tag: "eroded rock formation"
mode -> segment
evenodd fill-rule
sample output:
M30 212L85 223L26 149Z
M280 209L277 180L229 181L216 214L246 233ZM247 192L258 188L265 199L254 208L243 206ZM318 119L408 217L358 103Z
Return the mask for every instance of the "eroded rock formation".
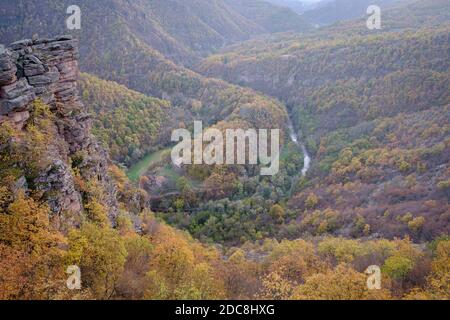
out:
M104 192L103 201L109 212L109 216L112 222L117 214L116 192L115 187L108 174L108 155L99 145L91 133L91 119L79 97L77 88L78 68L78 42L70 36L61 36L51 39L43 39L23 40L15 42L6 48L0 45L0 124L7 122L18 130L22 130L29 119L33 101L38 98L45 104L49 106L56 119L54 125L57 132L57 141L53 141L48 147L48 152L51 159L51 165L41 172L40 176L33 182L39 191L43 191L53 213L60 216L65 216L70 213L71 224L77 224L83 210L83 202L82 195L75 186L74 177L71 166L73 157L77 156L78 162L77 166L84 181L96 180ZM23 185L27 182L22 179Z

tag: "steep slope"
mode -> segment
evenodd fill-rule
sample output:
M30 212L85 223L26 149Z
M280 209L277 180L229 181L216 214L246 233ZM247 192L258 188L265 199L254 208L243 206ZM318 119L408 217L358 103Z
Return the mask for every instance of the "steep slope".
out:
M266 113L271 114L270 126L281 126L285 119L285 112L282 106L249 90L229 85L222 81L205 78L168 60L133 29L140 25L139 15L146 21L146 16L138 11L129 10L127 15L121 11L128 6L121 6L121 0L115 0L112 6L110 2L88 2L81 4L83 15L83 28L75 34L81 39L81 68L106 80L111 80L147 95L170 100L174 106L183 106L188 120L191 112L201 119L211 124L220 120L236 118L241 113L239 106L245 106L245 114L242 118L257 127L268 125ZM19 34L33 35L33 26L39 25L41 35L54 33L64 27L64 7L63 3L56 6L48 4L29 2L24 3L20 2L6 6L4 14L14 16L13 12L17 12L15 23L1 28L2 39L8 39ZM146 8L142 2L126 2L130 6L139 4ZM107 19L96 19L101 14ZM23 25L20 21L27 21ZM177 19L181 22L185 19Z
M175 39L194 52L202 54L210 52L221 47L225 44L247 39L253 35L265 32L263 27L252 21L245 18L228 6L222 1L214 1L198 0L192 1L173 0L169 1L139 1L139 7L147 12L151 13L154 18L163 29ZM146 43L152 45L150 41Z
M432 1L421 1L402 11L410 19L386 20L392 29L370 35L360 21L343 24L334 29L327 29L306 37L288 35L255 41L230 48L226 53L207 59L199 68L203 74L222 78L233 83L248 86L276 97L287 104L297 128L301 130L308 148L313 154L313 166L307 177L297 186L297 193L288 206L298 214L282 234L320 234L330 232L349 236L357 236L373 234L391 237L407 234L418 239L430 239L438 235L448 233L449 123L449 36L447 1ZM394 13L402 13L400 8L385 15L398 18ZM412 30L417 21L424 23ZM404 31L391 32L397 28Z
M197 60L199 56L213 52L227 44L248 39L253 36L264 33L270 32L274 29L272 17L278 17L286 22L282 25L275 26L276 31L284 31L292 29L299 30L303 27L308 27L299 16L289 10L276 7L259 0L253 0L259 9L257 12L244 15L239 11L243 5L235 7L222 0L211 1L207 0L155 0L151 1L147 0L126 1L122 0L102 0L100 1L80 1L76 4L81 8L82 22L81 36L89 39L93 32L98 37L109 38L111 34L121 29L125 37L135 37L174 62L188 65ZM56 2L47 0L43 1L29 1L20 0L3 4L0 14L0 38L3 43L10 43L18 36L29 37L38 30L41 36L50 36L60 33L68 33L64 22L68 16L65 11L72 3L66 0Z
M177 115L177 111L171 107L170 102L149 97L129 89L114 82L102 80L94 76L82 73L78 82L82 98L88 110L94 117L93 132L108 151L110 156L114 161L129 165L139 160L146 154L154 151L170 142L170 130L182 120Z
M286 130L287 115L285 107L273 98L269 98L250 89L231 85L221 80L206 78L167 59L159 52L148 45L131 30L134 26L123 23L123 18L112 15L105 19L93 19L98 15L103 14L94 1L89 3L90 7L89 14L84 15L84 24L93 28L83 28L77 34L82 44L80 51L81 69L108 81L114 81L142 94L171 101L170 121L164 122L164 130L160 130L161 137L144 131L150 127L150 132L158 132L158 125L164 117L157 116L153 119L143 119L134 112L139 110L139 114L148 115L154 103L147 103L135 105L127 103L111 111L109 105L104 108L105 112L98 114L103 118L97 118L95 132L109 149L115 159L129 166L142 156L148 159L145 153L169 140L172 129L185 128L192 128L194 119L203 121L204 128L216 124L223 130L229 127L244 128L281 129L282 138ZM199 168L176 168L167 156L158 171L145 173L149 181L164 180L161 176L170 182L168 186L178 192L186 189L188 194L183 202L183 207L189 208L196 207L205 194L202 190L208 190L207 199L218 199L238 190L240 175L246 181L260 172L255 167ZM273 193L275 198L281 198L281 190L287 189L290 179L286 168L282 170L286 181L270 182L265 190ZM182 202L173 197L167 199L163 208L169 210ZM185 176L197 186L200 185L201 190L184 188ZM267 217L271 205L268 199L264 205ZM289 166L291 171L301 164L301 160ZM53 22L52 18L46 16L46 23ZM152 195L154 190L152 185L147 191ZM89 87L86 99L89 103ZM151 142L141 140L149 137ZM157 102L154 110L160 109ZM125 138L117 133L126 134ZM252 181L256 181L259 177L254 177ZM144 177L143 184L148 185ZM245 195L240 191L240 198ZM107 87L103 84L98 87Z
M82 18L82 35L101 32L98 36L104 37L118 29L125 29L129 34L134 36L169 58L177 62L189 64L196 60L196 55L213 50L233 41L248 39L250 35L263 32L262 28L225 7L221 2L197 1L164 1L160 0L154 1L140 0L136 1L110 0L100 1L81 1L76 4L81 8ZM65 20L68 16L65 11L72 3L68 1L20 1L7 3L2 11L2 31L0 39L6 43L12 42L14 38L18 34L24 37L30 37L37 29L41 36L49 36L59 33L67 33ZM100 15L105 19L99 19Z
M76 4L81 8L82 29L74 34L81 38L89 38L89 34L98 37L107 37L109 33L123 25L134 29L135 33L143 37L143 41L151 42L153 47L176 61L188 63L195 60L195 54L185 47L163 29L152 17L148 11L140 9L138 2L131 2L119 0L104 0L100 1L81 1ZM66 26L66 18L70 15L66 14L67 8L74 3L67 1L38 1L34 0L28 1L19 0L14 2L4 3L1 14L0 40L4 43L10 43L19 36L29 38L37 32L41 37L51 37L57 34L65 34L69 31ZM84 52L82 41L81 52ZM103 19L98 18L103 15Z
M68 227L80 224L83 220L85 211L89 213L96 206L105 206L110 222L114 222L118 212L115 187L108 174L108 155L97 143L91 132L91 120L79 98L76 83L78 76L78 50L77 41L65 36L52 39L28 40L13 43L10 48L1 52L1 82L0 117L1 139L1 187L13 193L24 192L40 202L47 202L50 209L52 221L63 231Z
M95 48L91 48L92 54L87 55L83 61L83 68L105 79L115 81L141 93L171 101L175 107L181 106L186 111L186 119L190 119L189 112L206 122L212 124L218 121L237 117L243 105L249 111L248 116L242 115L242 119L248 121L256 127L262 127L266 125L278 125L284 121L284 110L279 104L250 90L231 85L219 80L205 78L196 73L172 63L147 46L135 39L131 39L126 42L120 42L108 51L99 52ZM260 113L259 110L272 114L273 124L267 123L264 113ZM100 59L91 57L98 52ZM97 43L96 46L108 45L108 43Z
M146 207L145 192L133 187L119 169L109 163L109 157L91 134L91 121L77 93L78 67L78 52L77 41L67 36L52 38L19 41L0 51L0 275L0 299L108 299L115 298L142 299L196 297L191 292L201 292L207 298L225 298L220 281L204 291L204 285L192 283L198 267L210 269L219 263L221 255L216 249L204 246L182 233L157 221ZM173 250L181 252L181 258L187 255L183 281L175 281L169 274L165 285L169 290L162 294L154 283L160 283L166 269L163 264L149 264L150 260L165 260L165 252ZM159 100L151 101L137 93L121 88L120 92L102 96L119 109L126 99L141 100L145 103L162 104ZM69 265L78 267L82 275L82 289L68 290L66 269ZM108 89L119 89L118 85L101 81L85 75L85 80L102 89L90 92L98 98ZM216 278L215 273L201 271L202 277L208 275L209 281ZM179 285L185 286L186 290L179 291ZM95 105L96 110L101 110L102 105ZM147 284L137 287L134 282ZM135 265L135 258L142 262Z
M308 131L308 127L314 124L308 123L303 129L309 134L316 130L328 131L341 127L351 126L359 121L367 120L386 115L394 115L399 112L420 110L423 105L434 101L444 104L449 95L446 89L448 64L448 37L449 27L400 34L391 33L382 36L343 38L332 41L291 42L277 51L252 57L241 56L233 52L206 60L201 67L208 76L221 76L228 81L250 86L260 91L268 93L285 101L290 105L300 105L305 109L312 110L321 115L320 127L316 126L314 130ZM387 91L393 96L405 94L415 88L418 96L414 101L415 109L405 97L398 97L394 100L395 108L389 108L384 104L380 103L380 99L388 99ZM339 106L340 94L345 95L342 99L350 100L345 105ZM348 108L358 110L351 117ZM429 77L433 79L432 83L425 81ZM380 93L385 97L376 98ZM362 81L367 78L373 81ZM433 91L429 86L436 87Z

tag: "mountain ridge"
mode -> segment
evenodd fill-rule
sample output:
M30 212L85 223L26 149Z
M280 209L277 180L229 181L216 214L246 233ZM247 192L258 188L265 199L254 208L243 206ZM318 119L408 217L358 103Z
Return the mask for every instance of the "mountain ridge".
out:
M275 12L281 17L285 15L289 16L289 22L279 26L278 31L309 29L308 25L295 13L282 8L276 7L259 0L252 0L260 10L245 11L244 15L238 9L246 8L242 4L236 9L224 0L211 2L204 0L189 0L190 2L175 0L169 2L161 0L150 1L140 0L129 2L122 0L101 0L94 3L87 1L82 1L78 3L82 13L83 26L80 34L87 38L90 33L96 33L101 28L104 33L96 36L104 37L118 27L125 30L172 61L181 64L190 65L198 60L200 56L210 53L230 43L245 40L251 37L271 31L271 21L258 20L258 15L269 16ZM0 14L1 21L0 28L0 38L2 42L9 43L15 40L18 34L21 38L31 37L38 25L42 37L68 32L65 28L66 9L71 3L67 0L62 0L56 4L49 0L41 1L33 0L29 1L19 0L14 3L8 3ZM96 19L103 14L104 19Z

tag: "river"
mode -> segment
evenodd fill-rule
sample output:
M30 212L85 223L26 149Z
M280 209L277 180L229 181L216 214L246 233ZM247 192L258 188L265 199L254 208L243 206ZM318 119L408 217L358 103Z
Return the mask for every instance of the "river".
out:
M144 174L145 174L149 167L158 162L162 161L162 156L170 152L171 148L168 148L155 152L147 154L144 158L132 166L127 172L128 177L133 181L139 181L139 178ZM311 158L304 144L300 140L295 130L292 122L289 116L288 124L289 130L289 134L292 141L301 149L304 156L304 165L302 171L302 176L305 176L311 166Z
M296 145L300 147L304 156L304 165L302 171L302 175L305 176L311 166L311 158L307 150L305 144L300 141L292 122L291 118L289 116L288 124L289 130L289 134L291 139Z

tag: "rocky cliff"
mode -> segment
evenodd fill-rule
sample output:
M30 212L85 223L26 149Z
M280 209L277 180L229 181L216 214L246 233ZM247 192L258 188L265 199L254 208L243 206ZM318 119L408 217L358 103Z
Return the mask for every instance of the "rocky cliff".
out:
M83 181L90 182L94 181L102 193L101 202L107 208L111 222L118 213L114 185L108 175L108 156L91 134L91 119L79 97L77 88L78 68L78 42L70 36L62 36L51 39L41 39L23 40L13 43L8 47L0 46L0 125L8 125L18 131L24 131L28 124L34 103L38 101L49 107L52 115L52 127L56 133L46 147L46 155L50 164L41 170L38 176L32 178L20 177L19 185L23 190L32 185L35 191L41 191L55 216L64 216L76 224L80 221L84 210L83 201L84 194L76 185L74 169L76 164L76 172Z

